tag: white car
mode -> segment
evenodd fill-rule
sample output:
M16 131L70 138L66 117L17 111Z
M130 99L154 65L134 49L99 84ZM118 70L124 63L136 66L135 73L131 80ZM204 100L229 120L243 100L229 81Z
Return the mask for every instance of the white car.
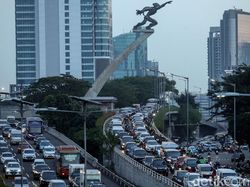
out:
M188 171L184 177L183 182L183 186L186 187L193 187L196 181L200 179L200 174L198 173L189 173Z
M43 158L55 158L55 152L56 154L55 147L53 146L45 146L43 149L42 154L43 152Z
M34 149L31 148L27 148L22 151L22 156L23 160L32 160L36 159L36 153Z
M10 152L3 152L1 156L1 162L2 164L6 161L4 160L13 159L14 159L14 155Z
M52 179L54 180L50 180L48 187L66 187L66 184L63 180L59 179Z
M32 171L36 165L39 164L46 164L44 159L35 159L33 163L32 164Z
M17 162L9 162L6 167L5 172L5 178L8 178L10 176L16 176L21 175L21 167L19 163Z
M155 148L159 145L157 141L155 140L148 140L145 145L145 147L146 151L150 152L151 151L155 151Z

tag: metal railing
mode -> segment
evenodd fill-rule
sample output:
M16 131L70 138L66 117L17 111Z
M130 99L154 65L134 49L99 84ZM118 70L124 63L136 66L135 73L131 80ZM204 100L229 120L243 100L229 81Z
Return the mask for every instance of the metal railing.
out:
M137 168L145 173L149 176L153 177L156 180L165 185L169 187L182 187L182 185L180 185L177 183L173 181L169 178L158 173L142 164L135 160L123 153L116 147L115 146L114 152L119 155L124 161L130 164L134 167Z
M100 170L102 174L108 177L113 181L123 187L137 187L126 180L117 175L99 163L97 159L87 152L86 151L87 161L92 167ZM66 144L76 146L80 151L83 158L85 154L85 150L80 146L72 140L67 137L63 134L59 132L53 128L49 127L48 126L45 130L51 135L57 138Z

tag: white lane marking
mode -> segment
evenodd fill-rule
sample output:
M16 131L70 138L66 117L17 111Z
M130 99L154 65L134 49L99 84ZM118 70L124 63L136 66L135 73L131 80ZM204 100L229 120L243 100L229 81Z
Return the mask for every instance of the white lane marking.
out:
M27 172L26 175L29 179L30 177L28 173Z
M37 183L36 185L34 181L32 181L33 186L36 186L37 187Z

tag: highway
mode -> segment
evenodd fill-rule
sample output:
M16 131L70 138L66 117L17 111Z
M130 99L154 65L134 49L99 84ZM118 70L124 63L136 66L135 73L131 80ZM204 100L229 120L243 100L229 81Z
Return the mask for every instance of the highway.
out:
M31 168L32 161L28 162L23 162L23 176L28 178L28 179L30 183L30 187L38 187L39 185L39 181L33 179L32 170L32 166ZM8 145L8 146L13 153L15 154L15 158L21 163L21 154L19 153L17 153L17 149L18 145L10 145L9 139L6 138ZM44 135L54 146L63 145L64 143L47 133L44 133ZM102 175L102 182L108 187L119 187L119 185L118 185L108 178ZM2 177L6 186L13 186L13 178L11 178L5 179L4 174L5 173L1 172L2 173ZM55 170L55 164L54 159L45 159L45 161L51 169ZM28 141L25 139L22 141L27 141L33 148L34 146L33 141ZM42 158L42 156L40 152L36 151L37 153L37 158ZM4 171L3 170L3 165L1 163L1 171ZM91 168L88 164L87 168ZM67 179L66 181L65 179L66 183L68 183Z

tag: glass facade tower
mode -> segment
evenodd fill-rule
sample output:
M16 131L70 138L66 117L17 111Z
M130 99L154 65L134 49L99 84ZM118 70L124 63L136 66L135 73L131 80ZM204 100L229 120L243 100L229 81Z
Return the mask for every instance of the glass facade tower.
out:
M250 65L250 13L244 12L243 10L233 9L234 10L229 10L225 11L223 16L223 20L221 20L221 36L222 58L222 66L224 70L229 70L233 69L239 65L244 63L245 64Z
M26 86L42 77L55 76L62 74L70 74L77 78L93 82L112 60L112 23L111 0L41 0L37 1L33 0L15 0L16 30L16 84Z
M145 70L147 63L147 41L145 41L131 53L127 56L129 57L121 63L118 68L113 74L112 78L116 79L126 77L140 76L144 76L146 74L143 72L147 71ZM114 57L116 57L122 53L130 44L136 40L140 33L136 33L130 32L131 33L127 33L119 35L113 38L114 53Z

